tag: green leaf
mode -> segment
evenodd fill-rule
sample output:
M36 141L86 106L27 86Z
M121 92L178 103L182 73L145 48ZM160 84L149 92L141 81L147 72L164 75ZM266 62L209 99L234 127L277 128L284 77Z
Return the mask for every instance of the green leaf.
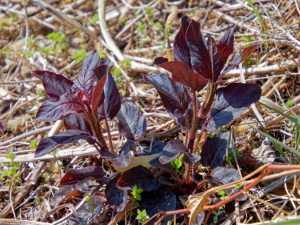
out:
M57 43L62 44L66 43L65 42L65 35L63 33L59 32L51 32L53 33L49 33L47 36L48 39L52 40Z
M164 30L163 29L163 25L162 24L158 22L157 24L156 22L156 28L160 31Z
M51 178L49 173L48 172L44 172L42 175L42 176L45 180L47 183L50 179Z
M290 100L287 100L286 104L285 102L286 107L291 108L294 104L293 100L289 99Z
M122 59L124 60L120 61L120 65L123 69L128 70L130 70L131 66L131 63L129 59Z
M284 149L289 151L293 153L298 156L300 156L300 152L290 147L274 138L270 135L269 134L262 131L252 126L251 126L254 130L258 132L262 135L267 138L271 141Z
M138 208L137 212L137 216L136 219L137 219L139 223L144 223L149 217L147 214L146 210L140 211Z
M10 159L12 162L15 158L16 156L13 152L9 152L5 154L5 158Z
M98 13L95 13L90 19L89 17L88 24L89 25L94 25L98 23L99 19Z
M29 144L29 147L33 149L35 149L36 148L38 143L37 140L31 140Z
M179 157L172 162L171 165L175 170L179 170L182 166L183 164L182 160L183 156L181 156Z
M143 191L143 190L140 186L134 185L132 190L132 194L134 201L141 201L141 194Z
M78 63L82 62L84 58L85 58L87 54L85 50L84 49L81 49L79 50L74 51L73 55L72 53L72 59L73 59Z
M145 13L149 16L152 16L153 14L153 8L149 6L145 9Z

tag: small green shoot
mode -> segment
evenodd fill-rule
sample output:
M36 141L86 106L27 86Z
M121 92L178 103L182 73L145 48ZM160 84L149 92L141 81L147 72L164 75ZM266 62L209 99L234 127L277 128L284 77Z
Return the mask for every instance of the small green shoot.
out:
M146 6L145 12L149 17L153 16L153 8L149 6L147 8Z
M51 32L53 33L49 33L47 36L47 38L59 44L64 44L65 42L65 35L63 33L59 32Z
M290 99L288 100L287 101L285 104L287 108L291 108L294 104L293 100Z
M157 22L155 25L156 27L159 31L163 31L163 25L161 23Z
M130 71L131 65L131 61L128 59L124 59L120 61L120 65L123 69L128 71L129 69Z
M40 205L41 204L41 200L40 197L36 197L35 200L36 205Z
M183 165L183 160L182 162L183 156L183 155L179 157L172 162L171 161L171 165L176 171L177 169L177 171L181 169Z
M102 49L98 50L98 53L99 57L101 60L106 58L106 53L105 49Z
M38 141L36 140L31 140L29 144L29 147L33 149L37 149L36 148L38 144Z
M146 26L143 22L139 21L137 27L137 29L140 35L143 35L146 28Z
M81 63L83 60L87 55L86 51L84 49L81 49L79 50L74 51L73 55L72 53L72 59L74 59L77 63Z
M89 17L87 24L90 25L96 25L98 23L99 19L98 13L97 13L93 14L93 15L90 19Z
M5 158L9 159L8 165L7 169L3 170L0 174L0 180L4 178L6 178L6 184L8 185L12 185L16 183L19 179L19 175L18 173L20 166L21 165L17 162L14 162L14 160L16 156L13 152L9 152L5 154Z
M143 191L143 190L140 186L134 185L132 191L132 195L134 202L139 201L141 201L141 194Z
M51 177L49 173L48 172L44 172L42 175L42 176L45 180L47 183L49 181Z
M225 200L227 198L226 194L224 190L218 190L217 192L220 197L221 200Z
M137 211L137 215L136 219L137 219L139 223L143 223L146 222L146 221L149 217L145 209L141 211L138 209Z

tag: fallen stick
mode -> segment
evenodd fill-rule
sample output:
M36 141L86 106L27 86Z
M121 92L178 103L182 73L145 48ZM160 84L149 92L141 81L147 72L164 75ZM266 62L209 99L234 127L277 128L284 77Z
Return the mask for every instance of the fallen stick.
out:
M0 218L0 224L3 225L50 225L50 223L40 222L25 220L9 219Z
M267 66L259 67L254 67L243 69L243 74L244 72L245 76L250 75L263 75L274 72L281 72L293 69L298 66L299 66L296 59L294 60L287 60L281 63ZM233 69L222 76L225 78L230 78L234 76L236 76L236 77L240 75L241 71L240 69Z

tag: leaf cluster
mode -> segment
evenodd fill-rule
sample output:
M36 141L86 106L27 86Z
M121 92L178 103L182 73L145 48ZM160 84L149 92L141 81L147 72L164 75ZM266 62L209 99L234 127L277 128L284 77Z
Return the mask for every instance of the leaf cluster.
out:
M173 46L173 59L159 58L155 59L155 63L170 72L171 77L167 74L155 74L145 75L144 79L155 87L163 104L171 118L175 118L181 129L183 139L173 139L166 142L158 141L150 145L144 146L140 144L146 132L146 119L141 110L132 102L122 102L121 98L112 74L113 68L111 62L99 58L99 54L95 50L83 60L81 74L73 81L62 75L47 71L34 71L33 75L41 79L48 98L40 107L37 114L37 121L50 121L63 120L66 129L59 134L40 140L34 156L39 157L49 153L61 145L76 142L83 139L96 148L100 154L95 164L79 169L69 169L60 182L61 186L83 184L93 178L105 191L105 200L112 210L122 211L130 200L139 201L138 221L142 221L160 211L174 210L179 207L184 207L179 200L179 196L197 191L196 183L200 178L195 177L201 165L209 168L215 182L225 183L238 179L234 170L223 167L226 152L231 152L232 147L228 141L232 138L229 132L220 133L218 129L229 123L243 113L248 106L259 100L261 93L260 87L254 84L244 83L231 83L225 86L221 86L220 80L226 72L244 61L259 45L251 45L244 49L230 61L228 61L234 50L234 28L230 29L220 40L216 41L208 34L206 38L202 35L199 23L189 18L184 15ZM112 140L107 124L109 120L117 120L119 134L127 140L119 152L114 151L113 143L105 139L103 133L104 129L108 131L108 140ZM151 168L147 168L141 165L130 167L131 159L135 157L143 157L147 155L151 156ZM207 89L207 93L201 101L198 95L203 88ZM99 161L103 161L104 168L110 170L111 174L108 178ZM184 166L184 175L178 174L177 170ZM171 217L167 217L162 223L166 224ZM123 66L130 67L130 63L126 61ZM115 168L123 168L122 172L117 172ZM215 135L208 137L211 132ZM220 176L224 172L227 176ZM139 151L144 148L148 151Z

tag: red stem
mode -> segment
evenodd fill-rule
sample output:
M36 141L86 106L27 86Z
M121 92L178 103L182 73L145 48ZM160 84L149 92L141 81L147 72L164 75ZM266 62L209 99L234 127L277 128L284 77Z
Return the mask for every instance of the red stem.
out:
M188 149L189 147L191 154L193 151L194 144L197 128L197 110L198 112L197 105L197 98L196 91L193 91L193 113L192 126L190 130L189 140L188 145Z

